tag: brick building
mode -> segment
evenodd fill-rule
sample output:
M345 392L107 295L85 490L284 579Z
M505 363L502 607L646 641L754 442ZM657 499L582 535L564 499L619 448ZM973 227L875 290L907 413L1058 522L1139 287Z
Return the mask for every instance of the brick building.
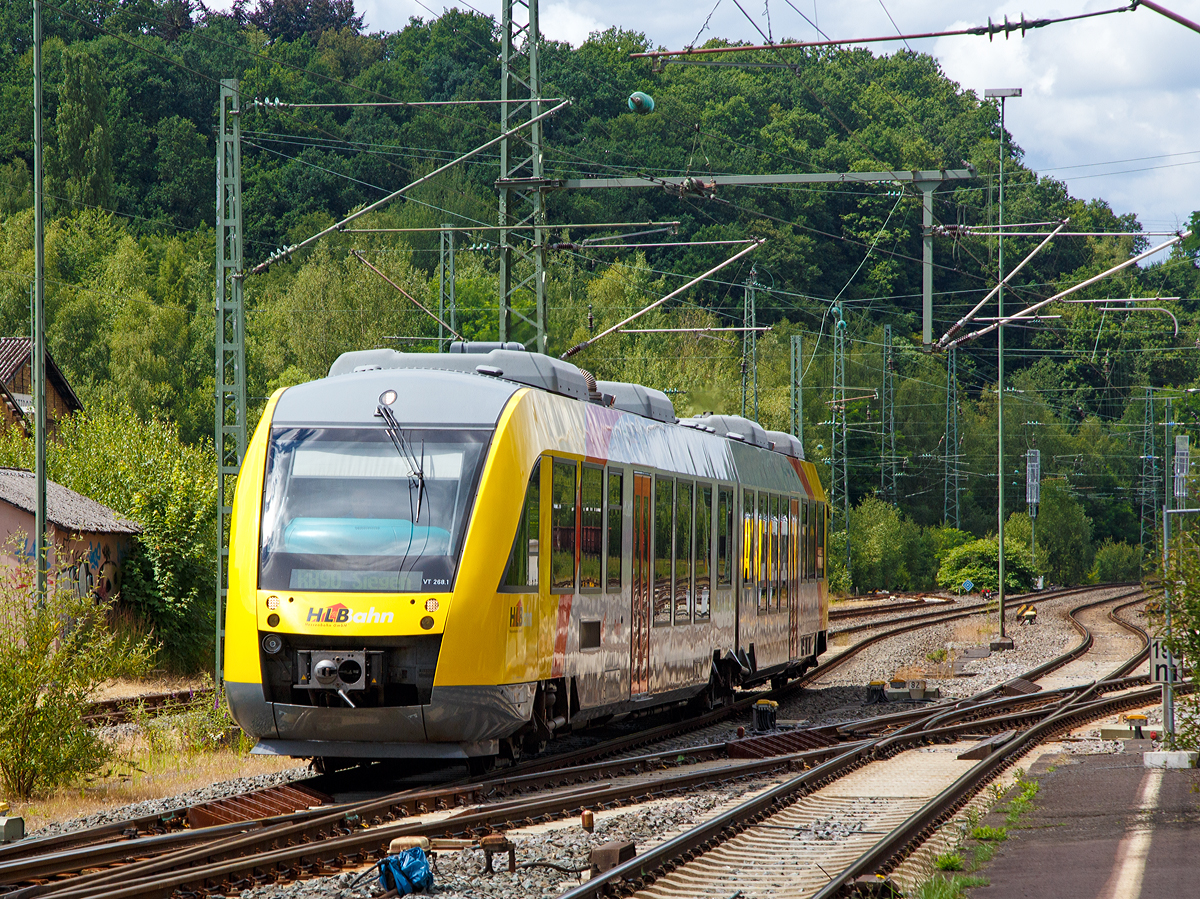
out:
M7 427L18 423L28 433L33 429L32 368L31 338L26 337L1 337L0 342L0 418ZM53 432L56 422L82 409L82 405L62 372L47 352L46 365L48 430Z

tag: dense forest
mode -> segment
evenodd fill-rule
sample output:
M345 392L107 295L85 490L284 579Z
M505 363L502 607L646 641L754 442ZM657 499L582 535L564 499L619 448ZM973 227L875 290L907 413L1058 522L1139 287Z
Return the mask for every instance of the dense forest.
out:
M213 413L214 155L219 83L227 77L241 80L246 260L251 266L497 135L496 105L369 105L497 98L499 78L498 23L457 9L390 33L367 33L350 0L260 0L219 14L192 0L61 0L45 6L48 311L51 350L83 398L171 424L186 445L210 441ZM921 350L921 193L896 182L742 188L684 195L660 189L554 191L548 197L550 352L560 353L732 254L730 246L691 243L765 237L762 249L641 321L641 328L739 326L753 266L758 324L772 326L757 342L757 391L738 335L665 333L613 335L571 360L605 378L639 381L669 391L679 415L746 410L771 428L791 429L791 337L803 337L803 433L808 454L828 477L834 303L841 305L846 338L846 381L859 401L848 404L851 499L864 529L885 517L938 555L947 452L956 457L961 479L960 530L982 537L996 526L996 350L993 338L963 347L957 359L959 446L946 447L947 358ZM609 29L576 48L548 40L540 47L544 95L573 101L544 127L547 177L878 171L975 167L979 174L935 194L935 221L944 226L993 224L1001 141L997 106L949 80L928 54L847 49L746 53L717 66L689 60L656 68L629 55L651 45L641 33ZM1196 251L1176 248L1166 261L1132 267L1078 295L1087 299L1161 296L1173 316L1112 312L1093 304L1059 305L1054 318L1006 331L1006 453L1013 472L1005 508L1019 517L1024 509L1024 452L1041 449L1048 515L1076 536L1038 565L1057 580L1092 576L1093 547L1142 542L1145 456L1163 454L1164 398L1175 396L1174 418L1184 429L1196 423L1200 402L1182 391L1200 376ZM496 200L497 154L485 152L356 224L356 228L429 230L339 234L245 282L250 393L257 408L274 388L321 376L339 352L375 346L436 351L437 325L357 260L357 249L421 302L438 304L439 225L481 228L459 236L455 263L458 329L473 340L497 338ZM30 4L8 3L0 15L0 333L28 334L32 271L32 61ZM1139 222L1023 166L1019 135L1006 136L1005 221L1039 223L1069 218L1071 231L1139 232ZM1021 271L1006 294L1010 309L1051 295L1150 246L1141 236L1058 238ZM935 239L935 335L945 330L997 281L996 240L941 231ZM863 504L881 488L884 326L894 335L896 511ZM863 558L855 586L924 586L937 573ZM610 248L581 240L648 229L571 227L618 222L678 222L670 232L618 241L686 245ZM1039 241L1015 236L1004 243L1010 267ZM655 98L654 112L636 115L625 101L637 89Z

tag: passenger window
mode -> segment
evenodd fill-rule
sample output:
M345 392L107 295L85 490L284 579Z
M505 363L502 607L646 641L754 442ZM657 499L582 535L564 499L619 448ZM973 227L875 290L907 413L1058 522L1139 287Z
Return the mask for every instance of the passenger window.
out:
M695 544L695 621L709 620L710 615L710 571L712 551L712 505L713 491L711 486L701 485L697 491L695 522L696 537Z
M676 487L675 552L674 624L686 624L691 622L691 591L693 484L689 482L679 481Z
M757 530L759 543L758 552L758 608L760 612L769 611L771 603L771 588L772 584L771 565L772 554L771 549L770 498L767 493L759 493L758 498Z
M732 492L722 487L719 491L717 526L717 586L729 586L732 582L732 570L730 561L732 553L733 523Z
M584 465L581 472L580 511L581 522L580 537L580 590L591 592L601 589L603 540L603 470Z
M756 602L755 586L757 581L757 554L758 542L755 523L755 493L746 489L743 494L742 579L742 589L747 602Z
M623 488L623 475L621 471L610 469L607 476L607 553L606 572L608 592L620 592L622 588L622 580Z
M781 587L783 563L783 558L781 532L780 497L776 495L770 497L771 533L771 576L773 608L777 609L781 607Z
M538 583L538 561L540 506L540 458L534 466L524 499L516 534L501 587L520 591L527 587L536 590Z
M800 566L799 576L803 581L809 577L808 551L809 509L809 504L802 501L800 505L800 535L799 557Z
M817 516L815 562L817 578L824 578L825 574L826 523L826 504L817 504L816 509Z
M654 538L655 542L654 557L654 625L670 625L671 619L673 584L672 580L673 542L674 523L673 519L674 503L672 479L659 477L655 481Z
M576 462L554 459L552 471L552 504L551 590L557 592L571 592L574 588L576 560L577 504L577 466Z

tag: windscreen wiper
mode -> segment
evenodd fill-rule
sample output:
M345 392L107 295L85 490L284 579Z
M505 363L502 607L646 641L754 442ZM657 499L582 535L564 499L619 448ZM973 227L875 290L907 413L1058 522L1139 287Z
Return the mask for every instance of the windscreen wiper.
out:
M422 499L425 488L425 482L423 470L424 448L422 440L421 458L418 460L403 432L390 407L382 402L378 405L377 413L385 422L387 426L385 430L402 459L407 462L410 468L409 476L410 498L410 511L414 525L418 522L422 505ZM417 493L417 499L415 515L411 506L412 491L415 486Z

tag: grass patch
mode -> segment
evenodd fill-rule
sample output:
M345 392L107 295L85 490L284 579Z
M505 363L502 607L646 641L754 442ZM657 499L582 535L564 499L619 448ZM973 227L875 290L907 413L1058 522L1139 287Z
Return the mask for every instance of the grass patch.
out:
M985 886L989 883L988 879L977 875L956 875L946 876L936 875L918 885L911 895L916 899L964 899L966 890L971 888Z
M954 852L941 854L934 859L934 865L938 870L951 872L964 870L965 865L965 861L964 857L961 853Z
M971 830L968 835L970 838L981 842L1001 842L1006 840L1008 835L1006 827L994 827L985 825L976 827Z
M1016 797L1009 802L1006 811L1006 824L1010 826L1017 825L1023 817L1030 813L1034 807L1034 799L1039 792L1040 786L1037 781L1025 780L1019 775L1015 785L1020 789Z
M946 661L949 652L944 648L939 648L926 654L926 658L930 661L939 664Z

